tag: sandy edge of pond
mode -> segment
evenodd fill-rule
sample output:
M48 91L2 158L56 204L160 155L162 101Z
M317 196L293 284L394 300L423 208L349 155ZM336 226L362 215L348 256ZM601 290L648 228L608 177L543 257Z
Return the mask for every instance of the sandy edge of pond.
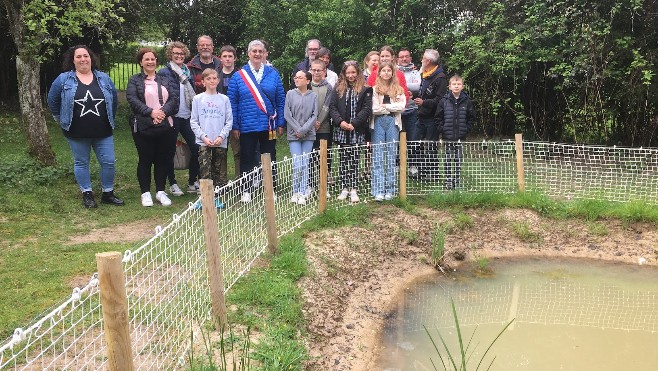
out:
M449 225L456 216L448 211L418 208L412 215L388 204L375 210L369 224L362 227L350 227L314 232L306 236L307 253L310 264L310 274L299 282L304 298L303 312L307 323L307 346L312 359L305 365L308 370L372 370L378 357L380 332L385 322L392 314L396 296L420 277L443 274L427 264L435 224ZM490 259L518 257L541 257L594 259L623 264L658 266L658 230L655 225L647 223L623 223L616 220L589 222L578 220L558 220L543 218L532 211L520 209L502 209L498 210L465 210L473 222L473 226L462 229L455 228L446 238L446 262L449 269L470 269L477 257Z

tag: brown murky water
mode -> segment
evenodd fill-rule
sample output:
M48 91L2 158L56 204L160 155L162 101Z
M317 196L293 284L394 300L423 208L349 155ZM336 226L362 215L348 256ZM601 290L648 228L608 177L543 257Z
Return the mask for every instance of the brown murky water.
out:
M489 266L495 273L489 277L479 277L471 273L458 274L448 278L421 280L401 294L394 315L384 329L378 370L434 370L433 362L441 370L441 362L423 327L427 327L442 351L444 362L450 362L443 350L437 330L441 333L453 355L459 355L458 339L450 304L450 296L454 299L465 345L477 327L468 352L470 356L467 369L474 370L487 347L504 326L513 318L513 323L491 349L480 369L486 369L495 355L492 370L579 370L615 371L622 370L658 370L658 271L655 267L623 265L584 260L575 261L535 260L492 262Z

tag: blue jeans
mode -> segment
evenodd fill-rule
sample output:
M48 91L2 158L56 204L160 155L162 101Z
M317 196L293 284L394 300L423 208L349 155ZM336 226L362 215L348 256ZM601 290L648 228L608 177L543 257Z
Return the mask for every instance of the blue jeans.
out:
M417 108L407 113L403 113L401 116L403 131L407 132L407 141L414 140L415 135L415 131L417 130L418 121L417 112Z
M100 176L102 192L106 192L113 191L114 186L115 168L115 157L113 136L109 136L105 138L66 138L69 144L73 155L74 165L74 175L79 186L82 192L92 191L92 187L90 175L90 155L92 147L100 166Z
M304 194L308 188L309 168L309 162L310 154L313 148L314 141L310 140L291 140L289 143L290 151L293 158L293 173L292 190L293 194Z
M373 152L372 169L372 177L371 190L373 196L387 193L392 195L396 194L396 172L397 142L399 139L399 129L395 124L395 117L386 115L375 116L374 127L372 135Z

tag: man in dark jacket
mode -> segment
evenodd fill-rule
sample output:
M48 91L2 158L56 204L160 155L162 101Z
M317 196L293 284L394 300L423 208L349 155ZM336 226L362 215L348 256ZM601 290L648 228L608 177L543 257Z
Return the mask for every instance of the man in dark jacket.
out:
M437 50L428 49L423 53L421 72L421 82L418 95L414 100L418 108L418 123L413 135L412 141L429 141L429 143L423 143L414 150L413 143L410 159L409 174L413 177L421 176L428 180L438 180L438 148L436 142L439 139L434 117L438 102L445 94L447 90L447 84L446 75L440 63L440 56Z
M311 62L316 59L317 54L322 45L319 39L311 39L307 41L305 52L305 58L295 66L291 75L290 80L290 86L294 87L293 78L298 71L310 71L311 67ZM334 67L332 63L329 63L328 68L329 70L333 71Z
M464 141L471 130L476 119L476 113L472 102L467 94L463 90L464 85L463 80L459 75L455 75L450 78L449 87L449 91L437 104L435 119L437 130L447 142L445 151L446 155L445 164L445 189L450 190L458 188L460 184L460 173L463 154L463 146L459 141Z
M194 87L197 94L201 93L205 91L205 87L203 86L201 74L207 68L211 68L217 71L219 76L222 76L222 63L220 59L213 55L214 46L212 38L206 35L200 35L197 41L197 46L198 54L189 61L187 65L190 71L192 79L194 83Z

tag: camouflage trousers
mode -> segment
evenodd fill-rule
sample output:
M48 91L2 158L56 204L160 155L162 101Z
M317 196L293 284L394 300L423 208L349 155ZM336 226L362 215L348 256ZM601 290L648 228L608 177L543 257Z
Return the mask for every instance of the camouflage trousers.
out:
M228 180L227 169L227 148L201 146L199 149L199 166L200 164L199 175L199 179L210 179L213 181L213 185L222 187L227 184Z

